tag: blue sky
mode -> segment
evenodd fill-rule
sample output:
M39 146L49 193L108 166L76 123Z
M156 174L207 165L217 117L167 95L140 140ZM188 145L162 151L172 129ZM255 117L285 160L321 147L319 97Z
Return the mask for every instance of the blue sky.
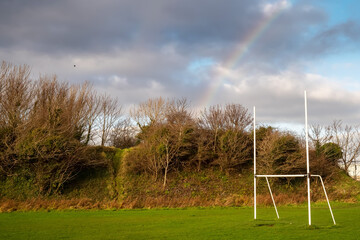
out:
M141 0L108 0L102 1L86 0L42 1L4 0L0 2L0 59L15 64L26 64L31 66L34 79L40 74L56 74L62 80L74 83L91 82L99 92L106 92L117 98L127 108L151 98L160 97L177 98L186 97L191 101L193 108L197 111L214 104L239 103L250 109L256 104L260 121L273 124L285 123L289 126L301 125L303 121L303 91L307 89L309 100L309 122L328 124L336 118L352 124L358 124L360 116L360 67L360 17L357 13L360 2L353 0L340 1L330 0L223 0L153 0L145 6ZM236 64L229 64L231 59L243 46L246 52L236 59Z
M338 81L342 81L347 89L351 91L354 90L360 90L360 68L357 66L360 66L359 43L355 43L357 46L349 51L339 52L333 55L322 58L317 61L313 62L308 66L308 70ZM323 9L327 12L329 20L327 24L330 26L334 26L341 23L350 21L359 22L360 18L358 11L360 8L360 2L355 0L346 0L342 1L314 1L313 4L318 7Z
M328 14L330 22L328 23L331 25L350 20L353 20L358 21L360 18L359 13L358 15L358 10L360 6L360 2L356 0L344 0L340 1L332 0L328 1L324 0L316 0L311 3L313 4L317 7L324 9Z

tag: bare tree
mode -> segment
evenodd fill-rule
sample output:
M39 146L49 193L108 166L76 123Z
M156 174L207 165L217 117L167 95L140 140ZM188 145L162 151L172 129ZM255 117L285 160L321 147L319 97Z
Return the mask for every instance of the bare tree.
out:
M137 132L132 123L130 118L125 118L121 120L115 125L114 129L111 134L110 141L112 146L119 148L128 148L134 146L136 143L136 136L135 138L136 132Z
M164 122L166 118L165 114L168 109L168 101L160 97L154 99L150 99L145 102L141 103L136 107L130 110L130 114L132 118L136 123L140 129L141 130L146 126L148 126L154 124L159 124Z
M108 141L110 137L111 132L115 126L120 117L122 112L122 108L119 104L117 99L114 99L109 96L105 94L101 98L100 110L100 114L98 119L100 128L100 132L101 146L104 146Z
M345 171L348 172L349 168L356 160L360 155L360 131L358 126L353 126L345 125L344 127L341 121L335 120L331 126L332 141L340 146L342 150L343 154L341 159L340 159Z
M191 115L188 109L189 105L186 99L174 100L165 100L161 98L156 99L151 99L141 104L136 108L132 109L131 114L134 120L140 128L139 137L142 141L137 149L141 149L146 148L148 157L146 157L148 167L157 177L159 170L163 170L163 186L165 189L168 173L178 163L180 158L187 154L188 150L191 132L191 126L195 125Z
M165 115L168 108L168 103L161 96L160 98L150 99L141 103L137 106L133 107L130 111L131 120L135 122L138 128L137 138L141 140L140 144L132 151L128 154L127 159L131 168L142 171L143 170L148 172L154 176L156 180L160 171L163 167L162 162L161 164L162 159L160 155L161 150L159 147L161 143L161 135L159 136L161 126L165 121Z
M248 113L248 109L239 104L229 104L225 105L224 115L225 123L225 128L227 129L231 129L237 131L243 132L251 123L252 122L252 118L250 114Z
M30 73L30 68L26 65L18 66L14 66L3 61L0 68L0 172L7 175L12 173L12 169L20 163L19 159L16 156L16 144L23 133L23 131L27 131L27 126L29 119L30 111L34 102L32 94L34 86L34 84L29 77Z
M166 128L162 132L162 136L161 140L163 145L165 149L165 157L162 163L164 170L164 176L163 187L165 188L167 179L167 175L172 164L176 164L175 163L177 159L178 161L182 154L186 154L188 145L188 137L191 133L185 130L192 128L195 124L192 117L191 112L188 111L189 105L188 101L185 98L181 99L168 101L167 106L166 115Z
M225 120L222 107L219 105L214 105L216 106L211 106L207 111L206 107L202 113L201 111L201 115L198 121L199 124L201 128L208 129L213 133L213 140L212 138L213 146L213 153L215 153L218 139L219 132L223 129L224 129L225 124Z
M208 134L207 129L212 134L212 138L207 141L212 143L212 151L214 160L213 163L219 165L222 170L227 171L243 164L249 160L249 149L250 140L246 132L246 130L251 123L252 119L246 108L239 104L227 104L225 107L218 105L210 107L209 110L205 109L201 114L201 116L198 121L199 128L202 129L201 134ZM198 147L198 154L197 161L204 161L207 156L203 150L207 148L208 144L203 144L205 141L200 141Z
M100 114L100 102L101 104L100 98L95 92L91 92L88 97L86 103L87 116L86 121L86 125L87 129L84 142L87 146L92 139L93 141L93 136L95 131L96 131L96 121L98 118Z
M320 147L332 140L331 126L326 126L326 127L319 124L315 124L317 125L312 125L310 126L309 137L312 142L314 148L317 154L319 155Z
M16 129L19 125L22 122L28 118L29 111L33 103L32 92L34 85L29 77L30 73L30 69L27 65L19 66L13 66L10 64L3 62L1 66L0 83L1 96L0 97L0 116L2 123L11 128Z

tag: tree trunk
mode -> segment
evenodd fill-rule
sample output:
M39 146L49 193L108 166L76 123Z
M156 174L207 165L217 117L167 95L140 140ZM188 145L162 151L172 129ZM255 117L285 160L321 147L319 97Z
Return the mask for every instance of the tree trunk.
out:
M165 171L164 176L163 189L165 189L167 179L167 175L169 164L169 153L168 146L166 146L166 160Z
M104 114L103 126L102 130L101 145L103 147L105 143L105 134L106 128L105 130L106 124L105 116Z
M90 140L91 132L92 128L91 124L89 124L86 138L85 145L89 145L88 144Z

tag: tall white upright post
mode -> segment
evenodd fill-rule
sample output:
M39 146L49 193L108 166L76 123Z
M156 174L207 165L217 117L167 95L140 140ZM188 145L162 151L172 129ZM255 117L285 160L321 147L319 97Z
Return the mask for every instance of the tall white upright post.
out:
M256 128L255 111L255 107L254 105L253 112L254 116L253 123L254 141L254 219L256 219Z
M305 128L306 146L306 155L307 173L307 183L308 201L308 215L309 227L311 224L311 208L310 186L310 177L309 158L309 153L308 134L308 128L307 109L307 96L306 91L304 91L305 107Z

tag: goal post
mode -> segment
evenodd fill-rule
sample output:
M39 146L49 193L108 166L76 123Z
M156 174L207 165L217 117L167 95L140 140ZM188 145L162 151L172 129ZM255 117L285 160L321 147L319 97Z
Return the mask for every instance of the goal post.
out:
M254 116L253 117L253 125L254 132L253 130L254 140L254 172L254 218L255 220L257 216L256 209L256 112L255 107L254 105L253 112Z
M305 109L305 128L306 150L306 166L307 174L269 174L261 174L257 175L256 172L256 116L255 105L253 111L254 116L253 117L253 124L254 146L254 219L258 218L257 217L256 206L257 208L256 195L256 190L257 178L261 178L261 177L265 178L268 186L269 191L276 213L276 214L279 219L279 216L273 195L271 189L268 178L280 177L278 178L297 177L306 177L307 183L307 187L308 209L308 221L309 227L311 224L311 207L310 184L310 177L319 177L322 185L323 189L328 205L334 225L336 225L336 223L331 207L322 178L320 175L311 175L310 171L309 162L309 150L308 129L307 106L307 98L306 91L304 91Z
M305 90L304 92L305 118L305 129L306 147L306 156L307 174L307 187L308 205L308 217L309 227L311 224L311 205L310 186L310 176L309 157L309 153L308 134L308 124L307 105L307 95Z

